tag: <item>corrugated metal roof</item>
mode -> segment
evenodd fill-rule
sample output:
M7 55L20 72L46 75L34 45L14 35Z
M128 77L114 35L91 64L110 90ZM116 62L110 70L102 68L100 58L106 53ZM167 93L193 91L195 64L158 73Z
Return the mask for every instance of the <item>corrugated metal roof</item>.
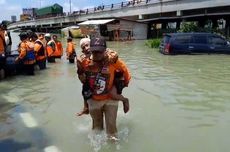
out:
M85 21L81 23L77 24L80 25L96 25L105 24L115 20L116 19L105 19L101 20L91 20Z

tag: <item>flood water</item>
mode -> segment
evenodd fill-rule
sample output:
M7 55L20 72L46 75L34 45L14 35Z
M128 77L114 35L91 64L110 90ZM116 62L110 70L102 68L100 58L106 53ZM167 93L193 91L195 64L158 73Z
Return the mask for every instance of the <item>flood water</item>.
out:
M161 54L156 50L148 48L144 44L145 41L133 41L129 42L108 42L108 47L119 52L119 57L125 61L131 72L132 78L129 87L124 89L124 95L130 99L131 110L127 114L123 114L122 105L120 102L117 121L119 142L113 143L108 142L105 137L105 133L95 134L91 131L91 119L89 115L78 117L74 114L82 109L83 103L81 92L81 84L78 79L76 74L75 65L68 63L65 57L53 64L48 64L48 69L43 71L35 70L35 76L15 76L4 80L0 82L0 151L5 152L39 152L43 151L48 152L110 152L114 151L121 152L221 152L228 152L230 148L229 140L230 134L230 59L229 55L188 55L166 56ZM18 43L18 39L17 34L12 34L14 43ZM79 46L79 40L76 39L77 49L77 55L80 51ZM66 42L63 38L62 42L65 48Z

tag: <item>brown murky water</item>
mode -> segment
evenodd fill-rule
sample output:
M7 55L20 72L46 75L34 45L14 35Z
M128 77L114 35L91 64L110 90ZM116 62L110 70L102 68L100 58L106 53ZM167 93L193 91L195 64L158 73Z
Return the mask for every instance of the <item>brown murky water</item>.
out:
M124 89L124 95L130 98L131 110L127 115L123 113L121 103L119 106L118 119L119 141L114 144L107 142L104 133L96 135L91 132L91 120L89 116L76 117L75 113L81 110L83 103L81 95L81 85L76 75L75 65L68 63L65 57L53 64L48 64L48 69L44 71L37 70L35 77L18 76L12 77L0 82L0 151L8 152L15 151L29 152L33 151L38 152L43 151L48 152L52 151L73 152L79 151L86 152L90 151L109 152L113 151L126 152L138 152L142 151L161 152L227 152L230 148L229 140L230 134L230 101L230 59L228 55L189 55L167 56L162 55L156 50L150 49L145 46L143 41L134 41L130 42L108 42L108 46L113 49L118 51L119 55L127 64L132 74L132 80L128 88ZM19 39L13 33L15 42ZM77 46L77 52L79 55L79 46ZM74 40L78 44L80 40ZM65 47L65 41L63 38L63 43Z

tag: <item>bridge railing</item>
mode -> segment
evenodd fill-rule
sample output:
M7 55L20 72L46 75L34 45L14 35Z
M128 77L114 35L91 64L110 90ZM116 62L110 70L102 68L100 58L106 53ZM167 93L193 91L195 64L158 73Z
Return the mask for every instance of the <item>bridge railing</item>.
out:
M152 4L156 3L160 3L170 1L176 1L174 0L133 0L129 1L125 1L118 3L116 3L108 5L101 5L91 8L83 9L75 11L73 11L73 13L67 15L70 16L81 15L86 14L90 14L98 12L108 11L120 9L130 7L134 7L144 5Z
M63 13L63 14L51 17L48 18L51 19L60 18L64 17L75 16L75 17L87 14L92 14L100 12L115 10L123 9L128 8L136 7L144 5L157 4L161 3L161 4L172 1L178 1L176 0L131 0L129 1L125 1L118 3L116 3L108 5L101 5L91 8L82 9L73 11L72 13ZM12 23L11 25L15 26L21 23L22 24L30 23L34 21L35 22L41 20L48 19L46 18L39 18L41 19L37 19L25 21L17 21L16 23Z

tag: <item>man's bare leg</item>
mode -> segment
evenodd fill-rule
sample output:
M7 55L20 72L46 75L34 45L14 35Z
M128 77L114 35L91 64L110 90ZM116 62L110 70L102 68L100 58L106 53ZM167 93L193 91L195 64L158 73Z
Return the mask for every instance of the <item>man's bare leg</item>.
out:
M89 114L89 112L87 100L84 100L84 105L83 110L76 114L78 116L82 116L84 114Z
M115 86L113 86L110 92L111 97L115 100L119 100L123 102L123 107L124 113L127 113L129 110L129 99L124 97L123 95L119 94L117 94L117 90Z

